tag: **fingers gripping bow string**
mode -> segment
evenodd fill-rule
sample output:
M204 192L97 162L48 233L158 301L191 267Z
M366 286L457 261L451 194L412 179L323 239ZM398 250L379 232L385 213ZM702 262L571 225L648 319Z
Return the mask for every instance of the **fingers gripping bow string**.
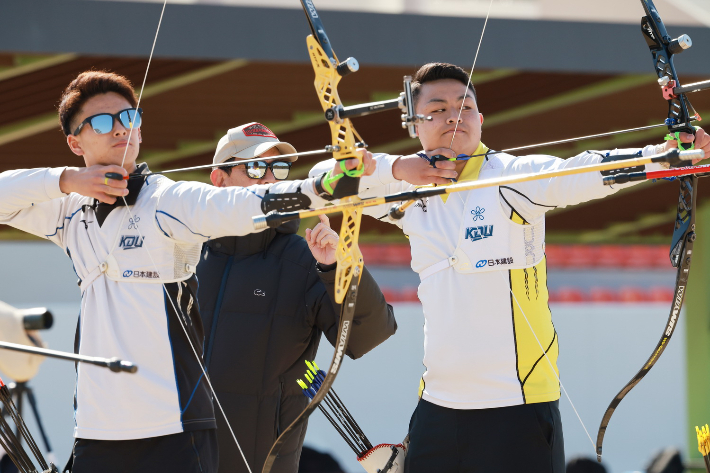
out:
M229 429L231 435L239 451L249 473L253 473L246 459L245 455L213 387L208 374L200 356L187 330L187 317L175 303L168 290L164 282L160 281L167 300L169 301L189 344L199 366L202 372L202 376L206 382L213 397ZM158 37L166 6L168 0L164 0L160 16L142 85L140 91L137 104L139 108L151 63ZM123 223L126 215L132 215L125 196L121 196L126 210L122 219ZM148 247L145 249L156 272L158 272L158 267ZM134 130L133 123L131 123L128 139L129 144ZM124 153L121 165L123 168L129 147L126 147ZM140 238L144 238L137 224L135 226ZM122 223L117 228L122 228ZM135 217L133 221L138 221Z

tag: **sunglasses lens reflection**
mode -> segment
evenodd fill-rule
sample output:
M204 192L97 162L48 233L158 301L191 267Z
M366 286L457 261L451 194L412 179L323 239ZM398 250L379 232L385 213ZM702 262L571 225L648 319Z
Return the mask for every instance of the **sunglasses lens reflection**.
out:
M253 179L258 179L262 178L265 174L267 168L267 164L261 160L256 162L252 162L245 165L246 167L248 176Z
M272 168L273 174L275 179L280 180L286 179L288 177L290 168L290 163L282 162L272 162Z
M92 128L96 134L102 134L109 133L113 127L113 117L108 114L104 114L93 117L90 122Z
M131 110L126 110L120 113L119 117L122 124L125 128L130 129L131 127L136 128L140 128L142 121L141 115L137 113L136 109L129 109Z

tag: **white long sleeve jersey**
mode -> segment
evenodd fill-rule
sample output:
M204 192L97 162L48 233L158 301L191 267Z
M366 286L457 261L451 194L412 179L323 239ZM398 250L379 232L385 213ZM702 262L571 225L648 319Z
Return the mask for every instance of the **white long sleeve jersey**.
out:
M71 259L81 283L81 309L78 331L78 351L81 355L122 358L138 365L137 374L114 373L105 368L84 364L78 366L75 399L75 437L104 440L139 439L215 427L211 396L192 347L201 357L204 335L196 301L197 283L194 273L201 244L208 239L231 235L243 235L253 232L251 217L262 213L260 206L265 191L276 193L295 192L299 187L317 206L324 202L312 192L312 181L297 181L243 188L218 188L197 182L174 182L164 176L152 175L145 180L134 205L114 208L102 222L98 221L93 199L76 194L65 195L59 189L59 179L64 168L8 171L0 174L0 222L50 240L62 248Z
M413 270L420 275L419 297L425 313L424 340L424 372L421 394L425 400L444 407L460 409L481 409L557 400L560 394L556 363L559 347L549 308L544 250L544 219L546 211L610 195L620 186L604 186L600 172L596 172L455 193L422 199L409 208L402 219L393 221L387 216L391 204L363 209L364 213L399 226L410 240ZM653 155L657 148L649 146L641 150L617 150L610 152L586 152L566 160L540 155L520 157L489 153L481 163L479 179L534 173L598 163L607 155L628 154ZM392 167L398 156L376 155L377 171L373 176L361 178L361 197L372 197L412 190L415 186L393 178ZM326 160L311 171L314 176L326 170L332 163Z

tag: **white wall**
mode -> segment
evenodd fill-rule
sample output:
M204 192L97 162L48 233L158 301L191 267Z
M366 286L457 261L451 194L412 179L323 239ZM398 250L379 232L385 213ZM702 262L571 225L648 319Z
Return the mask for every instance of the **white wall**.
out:
M638 2L627 2L621 3L615 0L597 0L588 3L572 2L568 0L372 0L313 0L319 11L337 10L397 14L412 14L434 16L485 17L490 8L490 18L529 19L613 23L637 24L643 13L641 6ZM655 4L667 25L686 25L701 26L710 22L710 7L705 0L654 0ZM301 9L300 3L290 0L169 0L168 3L218 5L227 5L243 7L264 7L290 9ZM127 1L163 3L164 0L123 0Z
M589 433L595 439L600 419L610 400L644 363L660 337L670 307L663 304L633 305L574 305L558 304L552 306L554 320L560 336L561 356L559 365L563 382ZM346 359L334 387L370 439L377 443L398 443L404 438L411 413L416 405L418 384L422 371L423 314L418 304L397 304L395 309L399 330L392 339L357 361ZM684 320L682 316L677 332L663 356L651 372L624 400L613 417L605 439L605 463L611 473L641 469L656 449L676 445L685 452L687 429L695 426L687 424L684 346ZM2 242L0 246L0 300L20 307L47 306L55 314L55 327L42 334L52 349L72 351L76 319L79 309L79 292L69 259L53 244L29 242L14 243ZM72 445L74 368L72 363L47 359L32 382L49 435L61 464L68 456ZM331 451L349 472L362 472L352 453L319 412L314 412L310 421L306 443L318 449ZM567 457L581 454L594 456L594 449L566 399L560 401L563 417ZM333 348L324 340L317 360L323 369L329 364Z

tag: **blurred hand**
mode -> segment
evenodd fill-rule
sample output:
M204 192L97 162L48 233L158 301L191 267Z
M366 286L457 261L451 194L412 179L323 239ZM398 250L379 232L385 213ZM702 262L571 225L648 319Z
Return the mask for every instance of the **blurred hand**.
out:
M336 262L336 250L339 239L338 234L330 228L329 218L324 214L319 215L320 222L312 229L306 229L306 241L315 259L322 265L330 265Z
M682 143L688 143L695 142L695 149L702 149L705 153L705 159L710 158L710 136L702 128L698 128L695 135L688 133L680 133L679 137ZM665 150L668 151L677 148L678 144L676 140L668 140L665 145ZM693 166L702 160L693 160L692 162Z

